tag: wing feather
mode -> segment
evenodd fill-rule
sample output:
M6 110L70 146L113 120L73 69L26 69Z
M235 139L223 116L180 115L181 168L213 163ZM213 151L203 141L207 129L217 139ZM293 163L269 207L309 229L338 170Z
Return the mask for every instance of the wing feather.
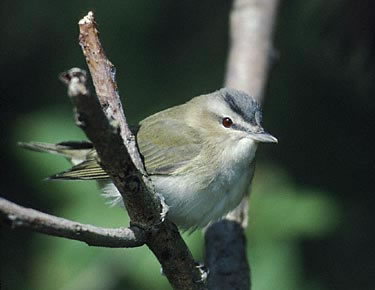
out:
M154 120L151 117L151 120L146 119L142 122L137 135L137 140L140 151L144 158L146 169L149 174L166 175L171 174L184 165L189 161L199 155L201 148L200 136L195 130L179 120L173 119L159 119Z

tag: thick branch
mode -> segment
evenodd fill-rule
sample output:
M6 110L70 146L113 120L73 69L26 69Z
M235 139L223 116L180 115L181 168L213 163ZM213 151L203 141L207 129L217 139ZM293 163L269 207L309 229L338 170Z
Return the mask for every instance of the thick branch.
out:
M103 228L76 222L50 215L31 209L19 206L0 197L0 224L6 225L12 228L24 228L31 229L37 232L54 236L62 237L74 240L82 241L91 246L96 246L117 248L122 247L135 247L142 246L146 241L145 232L136 227L124 228Z
M80 33L80 43L90 71L97 95L96 97L84 92L80 94L70 94L79 120L79 125L93 143L102 161L101 165L110 176L121 193L132 223L135 223L142 227L147 228L160 221L162 209L161 203L157 198L150 180L146 173L138 151L134 136L128 127L120 99L115 79L115 69L111 62L107 59L98 37L98 32L95 25L93 13L89 12L79 23Z
M235 0L231 11L230 34L231 43L227 67L225 86L242 90L256 97L261 103L267 74L269 59L272 49L272 34L278 0ZM246 250L246 241L243 230L247 225L247 216L248 206L246 197L236 209L227 215L223 221L211 225L205 233L206 255L206 262L210 272L208 279L208 289L250 289L250 272Z
M270 58L273 53L272 39L273 41L273 30L279 0L235 0L232 9L230 17L230 37L231 43L227 66L225 85L242 90L257 98L260 103L262 101L264 88L266 82Z
M191 254L175 226L167 220L162 221L165 208L161 199L157 198L150 180L145 170L136 145L134 136L129 129L124 115L115 80L115 69L106 57L98 38L98 34L94 20L93 13L89 12L79 23L80 31L80 44L86 58L97 94L97 99L89 94L85 84L85 75L81 72L71 71L62 76L69 88L69 93L75 106L77 123L85 132L88 137L93 143L98 153L102 167L107 172L122 195L132 223L138 225L148 231L147 244L161 263L164 272L174 289L203 289L205 285L196 282L201 279L200 273L196 267Z
M205 234L206 263L210 271L208 282L209 289L250 289L250 274L246 251L246 241L242 227L238 222L229 220L224 220L214 224L208 228Z

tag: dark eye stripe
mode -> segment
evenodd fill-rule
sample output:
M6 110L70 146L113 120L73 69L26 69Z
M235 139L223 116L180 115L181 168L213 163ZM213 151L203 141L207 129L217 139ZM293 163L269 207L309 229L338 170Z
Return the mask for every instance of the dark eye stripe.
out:
M231 128L235 130L247 132L245 131L248 131L246 128L238 124L233 124Z
M242 117L244 121L249 123L253 125L259 125L261 118L262 113L261 112L259 104L255 100L255 99L242 92L235 90L226 88L221 90L224 99L227 104L231 109L231 110L235 112ZM259 116L254 116L257 114Z

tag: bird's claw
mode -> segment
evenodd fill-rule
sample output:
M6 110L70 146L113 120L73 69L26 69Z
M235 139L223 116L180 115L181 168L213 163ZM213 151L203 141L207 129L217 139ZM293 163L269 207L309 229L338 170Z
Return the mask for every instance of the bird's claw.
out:
M209 274L209 270L203 263L199 262L195 262L195 265L198 270L199 270L201 277L201 279L194 282L197 283L205 283L207 279Z

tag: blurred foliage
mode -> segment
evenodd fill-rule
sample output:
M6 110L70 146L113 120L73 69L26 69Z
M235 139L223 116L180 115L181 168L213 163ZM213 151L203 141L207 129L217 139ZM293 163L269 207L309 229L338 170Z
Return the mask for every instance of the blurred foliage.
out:
M375 4L371 1L334 0L329 2L321 0L305 1L290 0L281 2L275 37L275 55L264 105L266 129L281 141L277 146L262 146L259 150L259 160L250 201L248 237L249 258L251 262L253 290L373 289L375 273L373 247L375 239L372 223L374 219L373 187L374 143L371 138L375 116L374 85L375 62L374 19ZM56 79L59 73L73 66L86 67L77 42L77 21L91 9L95 12L105 50L117 69L117 78L128 120L134 123L154 112L187 100L195 95L212 91L222 87L228 44L228 17L231 1L176 1L79 1L16 1L2 0L0 4L0 62L1 66L0 109L1 195L22 205L81 222L110 227L127 225L128 219L121 208L109 208L94 182L44 182L44 178L68 167L68 162L55 156L28 152L14 146L17 141L36 141L55 142L85 138L72 119L71 107L64 88ZM106 249L89 247L82 243L20 231L0 228L0 279L3 289L166 289L170 286L160 273L159 264L145 247L134 249ZM197 260L203 260L202 234L197 232L185 238Z

